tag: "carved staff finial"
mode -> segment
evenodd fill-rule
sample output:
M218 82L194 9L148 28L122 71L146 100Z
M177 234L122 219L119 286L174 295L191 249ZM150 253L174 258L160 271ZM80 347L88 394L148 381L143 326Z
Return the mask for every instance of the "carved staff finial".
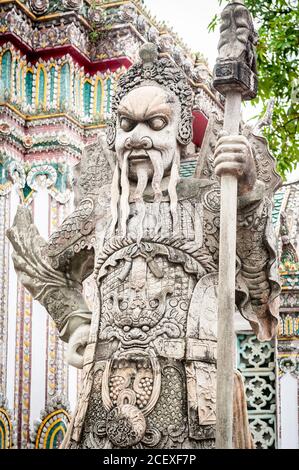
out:
M224 174L221 177L221 197L219 263L218 322L217 368L216 437L216 447L220 449L232 448L233 422L233 379L235 344L234 319L235 311L236 244L237 210L237 193L238 187L237 176ZM248 100L256 97L257 91L257 82L255 48L257 37L251 16L242 1L235 1L226 6L221 15L221 23L219 47L219 54L214 71L214 87L226 97L224 121L224 131L231 135L238 135L241 121L241 100Z

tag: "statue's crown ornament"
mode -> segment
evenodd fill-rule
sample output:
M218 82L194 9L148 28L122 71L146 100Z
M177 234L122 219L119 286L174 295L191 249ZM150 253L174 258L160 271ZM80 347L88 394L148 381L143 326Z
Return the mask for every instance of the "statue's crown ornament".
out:
M184 146L188 145L192 139L192 113L193 93L182 70L178 68L174 62L169 59L164 57L159 59L158 54L157 45L150 43L146 43L140 48L139 55L141 60L132 66L125 74L120 77L117 90L112 102L112 115L107 127L107 142L110 149L114 149L116 133L117 115L118 107L123 97L131 91L136 88L149 85L157 85L176 95L180 104L180 120L177 139Z

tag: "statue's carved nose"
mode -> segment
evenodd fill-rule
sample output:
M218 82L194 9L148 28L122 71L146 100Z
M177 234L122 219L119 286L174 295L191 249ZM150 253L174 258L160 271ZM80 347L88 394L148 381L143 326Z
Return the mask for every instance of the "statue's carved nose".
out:
M140 138L132 136L127 139L125 143L125 146L127 150L131 150L135 149L137 150L141 149L148 150L152 148L153 144L151 138L146 136Z

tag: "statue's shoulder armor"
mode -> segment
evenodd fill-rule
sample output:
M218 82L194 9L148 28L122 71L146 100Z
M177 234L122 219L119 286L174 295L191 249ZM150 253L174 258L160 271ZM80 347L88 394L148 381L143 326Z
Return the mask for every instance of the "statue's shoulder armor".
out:
M53 266L57 268L62 267L67 259L71 259L75 254L86 248L89 249L93 246L94 241L95 217L95 202L90 198L86 198L81 201L75 209L73 213L66 218L58 229L51 236L48 243L48 255L51 259Z
M71 260L75 255L84 250L89 250L94 247L95 239L95 228L97 223L103 224L103 229L109 216L110 202L110 183L101 188L96 199L90 198L85 198L79 202L74 211L66 218L58 229L52 235L49 240L48 247L48 255L52 261L52 265L56 268L63 268L67 260Z

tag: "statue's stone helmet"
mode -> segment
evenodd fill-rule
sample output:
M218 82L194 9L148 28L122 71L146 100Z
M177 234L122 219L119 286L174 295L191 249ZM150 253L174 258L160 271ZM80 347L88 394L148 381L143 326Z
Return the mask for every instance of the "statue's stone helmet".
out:
M156 45L149 43L145 43L141 48L139 52L141 61L135 64L119 79L118 86L112 105L112 115L107 127L107 144L111 150L115 150L116 129L117 129L118 108L122 98L135 88L151 85L155 85L160 87L169 92L172 92L178 99L180 106L180 118L177 135L177 141L183 146L187 146L192 140L192 114L193 92L187 81L185 74L168 58L158 58L158 51Z

